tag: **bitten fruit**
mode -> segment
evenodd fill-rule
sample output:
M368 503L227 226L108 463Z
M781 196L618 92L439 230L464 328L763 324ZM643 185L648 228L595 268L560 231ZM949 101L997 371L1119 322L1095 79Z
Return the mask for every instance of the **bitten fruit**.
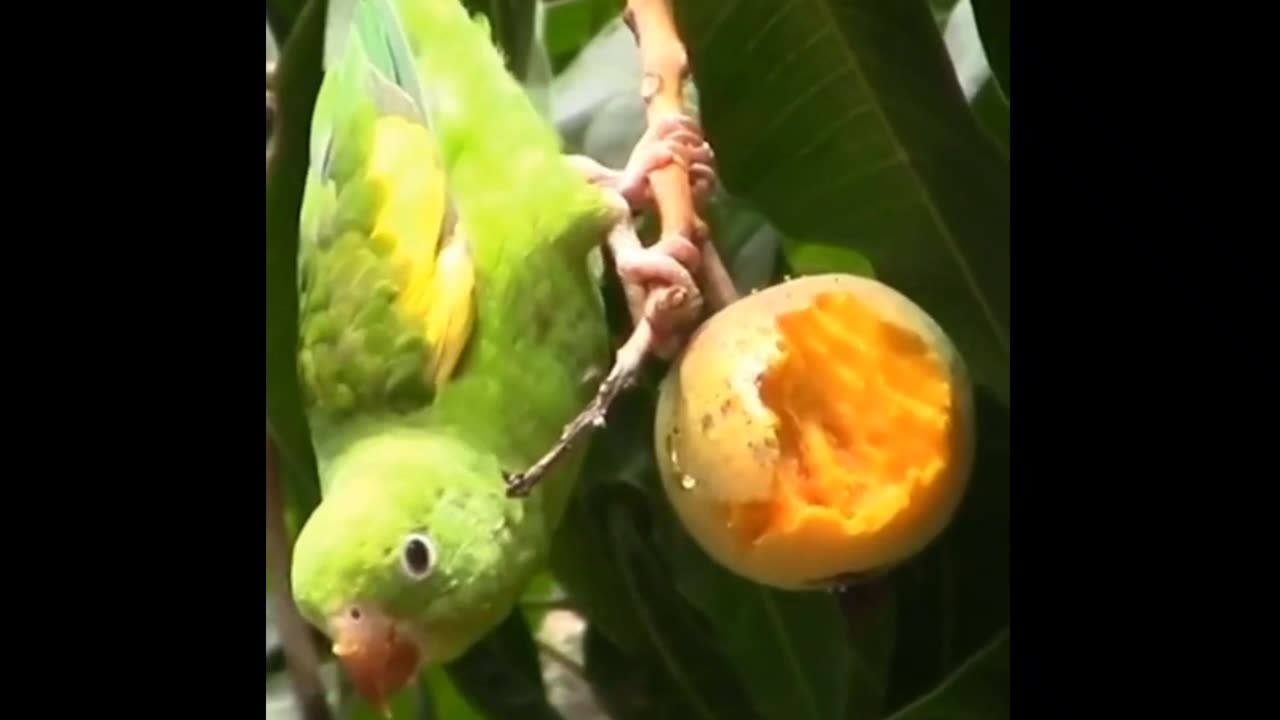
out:
M945 333L924 311L898 291L874 279L832 273L797 278L746 296L704 322L662 382L655 423L655 448L665 493L690 536L717 562L754 582L786 589L823 589L854 575L883 571L920 551L946 528L967 488L975 451L972 385L961 356Z

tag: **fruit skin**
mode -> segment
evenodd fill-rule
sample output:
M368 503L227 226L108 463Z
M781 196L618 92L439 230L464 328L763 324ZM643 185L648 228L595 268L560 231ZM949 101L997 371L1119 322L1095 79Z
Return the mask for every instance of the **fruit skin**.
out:
M947 527L967 488L974 458L975 430L971 379L960 354L941 328L915 303L881 281L853 275L827 274L796 278L751 294L728 306L702 324L661 383L655 421L655 451L664 491L678 518L695 542L719 564L753 582L784 589L824 589L852 575L879 573L919 552ZM861 535L849 533L837 523L820 517L804 521L793 531L766 537L748 546L729 528L727 509L736 503L765 500L773 496L774 466L779 457L772 413L760 402L756 381L780 350L775 320L779 314L808 308L821 293L848 292L885 321L918 334L942 362L952 389L948 464L933 486L913 498L908 508L881 529Z

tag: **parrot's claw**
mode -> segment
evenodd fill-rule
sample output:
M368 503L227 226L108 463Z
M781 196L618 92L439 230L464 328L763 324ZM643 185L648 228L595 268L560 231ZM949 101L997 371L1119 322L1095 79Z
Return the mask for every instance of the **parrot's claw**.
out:
M607 238L607 244L614 261L636 329L618 352L613 365L590 404L565 429L556 445L526 471L515 473L503 472L508 497L526 497L555 463L586 433L605 426L607 411L618 394L634 383L636 374L647 352L670 355L680 330L693 313L701 312L700 294L689 268L696 265L700 253L690 241L676 236L665 238L649 248L641 244L627 203L620 193L611 193L611 199L616 208L617 219ZM650 293L649 283L657 284L657 290Z
M649 352L669 358L677 347L678 333L701 309L701 294L692 274L700 263L701 252L691 239L677 234L666 235L649 248L642 245L631 216L655 204L648 176L674 162L687 168L693 202L704 201L715 187L714 154L692 117L676 113L651 124L636 146L624 170L611 170L586 155L570 155L567 160L592 182L603 189L616 210L616 220L606 239L635 327L590 404L565 429L556 445L525 472L503 473L508 497L526 497L560 458L586 433L605 426L607 410L619 392L633 384L642 361ZM705 226L695 221L694 234L705 232Z
M698 264L700 252L694 244L679 236L664 238L654 245L646 247L642 245L629 214L623 210L626 201L619 196L614 199L619 207L619 220L607 237L607 244L614 261L633 322L637 325L646 320L653 329L657 347L663 348L670 333L686 324L690 314L701 310L696 304L687 301L701 297L691 271ZM667 293L651 295L649 285L655 284L669 288Z
M624 170L610 169L591 158L580 155L570 156L570 160L584 175L597 184L621 195L633 214L652 207L654 202L648 175L675 162L688 170L694 203L701 203L711 194L718 181L714 165L714 151L704 139L696 121L688 115L674 113L649 126L634 148Z

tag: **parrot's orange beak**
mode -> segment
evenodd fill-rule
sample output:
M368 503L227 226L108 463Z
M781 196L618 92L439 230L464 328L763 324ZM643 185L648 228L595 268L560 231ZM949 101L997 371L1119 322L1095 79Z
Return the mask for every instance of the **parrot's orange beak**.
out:
M364 607L352 607L332 621L334 642L333 651L349 672L357 692L382 714L390 716L389 697L406 685L416 672L420 661L421 652L416 642L397 627L394 622L377 612Z

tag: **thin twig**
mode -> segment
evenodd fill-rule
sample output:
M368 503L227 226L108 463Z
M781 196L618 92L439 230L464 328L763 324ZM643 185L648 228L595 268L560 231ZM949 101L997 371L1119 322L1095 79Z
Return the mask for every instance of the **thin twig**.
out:
M271 594L287 667L299 710L305 720L331 720L332 716L319 675L319 657L306 623L297 612L291 590L289 571L291 563L291 553L284 517L283 489L279 469L279 453L272 438L268 434L267 441L266 487L267 493L267 560L272 579Z
M614 365L587 409L577 416L563 431L559 442L536 463L525 472L506 475L508 497L521 497L526 495L542 477L572 446L588 429L603 427L608 408L621 389L632 380L642 363L654 335L648 320L642 319L626 342L618 351Z
M657 285L649 287L643 315L616 356L615 363L592 402L565 429L556 445L527 471L506 475L509 497L526 496L552 466L590 430L603 427L609 407L620 391L634 382L646 356L651 353L667 358L675 357L690 327L655 329L648 318L685 318L693 314L683 311L702 300L698 297L689 297L683 288ZM672 163L650 174L649 181L661 223L661 236L654 248L678 258L699 278L700 290L708 298L712 311L722 309L740 296L708 236L707 225L695 213L688 171L681 163ZM652 126L670 113L683 113L683 86L688 74L687 52L677 32L669 0L628 0L624 16L638 43L643 71L642 94L646 104L647 121Z

